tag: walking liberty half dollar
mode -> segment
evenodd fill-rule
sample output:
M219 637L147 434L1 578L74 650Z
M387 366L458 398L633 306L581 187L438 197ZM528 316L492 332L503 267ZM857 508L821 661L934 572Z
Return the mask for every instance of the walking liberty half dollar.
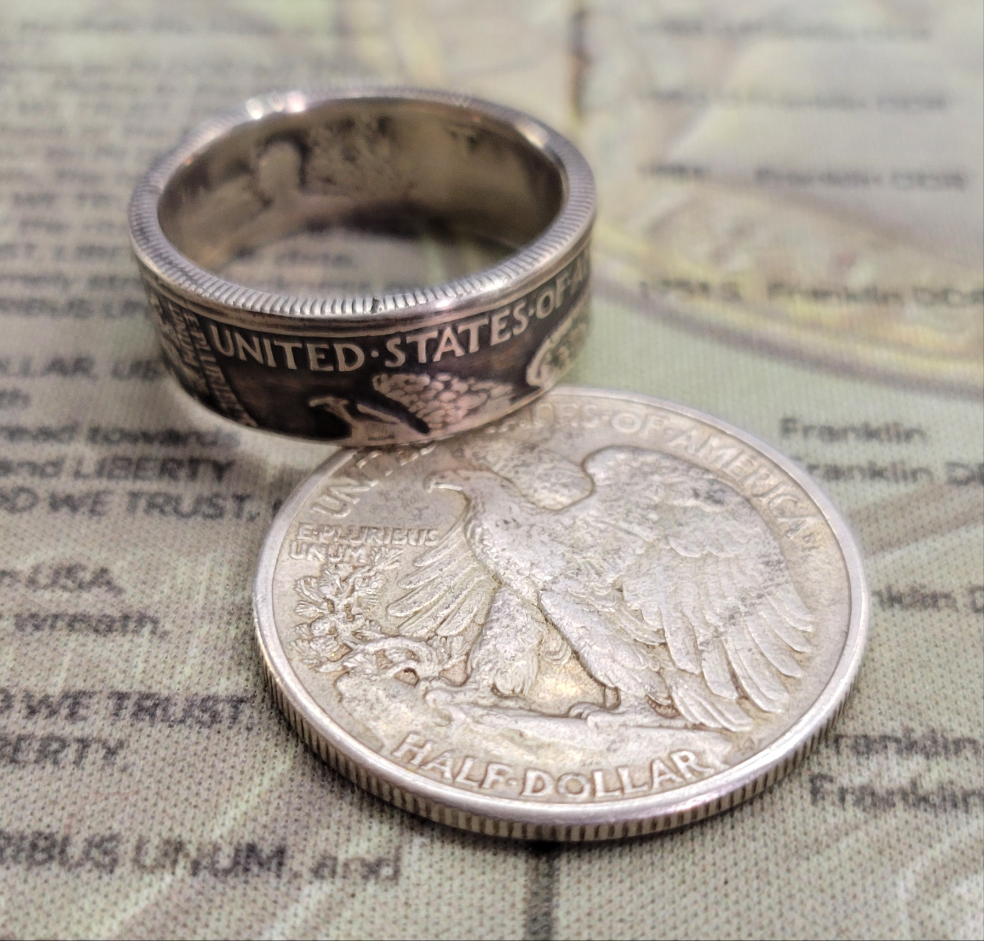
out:
M765 444L708 416L676 405L624 394L568 388L553 392L496 424L447 441L391 450L340 451L301 485L281 510L263 547L253 598L259 642L275 696L301 735L335 768L375 794L399 806L447 824L496 835L561 840L612 838L672 828L733 806L773 783L811 752L842 708L855 679L867 639L868 601L859 551L844 522L803 470Z

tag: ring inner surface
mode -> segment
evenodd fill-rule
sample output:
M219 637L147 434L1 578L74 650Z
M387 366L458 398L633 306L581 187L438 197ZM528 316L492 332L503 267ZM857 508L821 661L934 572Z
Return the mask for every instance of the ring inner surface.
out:
M297 114L275 114L238 127L219 138L172 176L161 197L157 211L162 230L173 245L196 265L239 282L283 293L371 293L383 288L420 287L459 277L492 265L537 237L557 215L564 201L565 177L560 166L512 127L473 110L434 103L382 98L332 101Z

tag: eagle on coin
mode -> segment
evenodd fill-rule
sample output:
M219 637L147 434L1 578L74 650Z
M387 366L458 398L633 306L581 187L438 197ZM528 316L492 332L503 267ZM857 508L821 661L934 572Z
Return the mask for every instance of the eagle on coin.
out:
M788 697L786 681L800 676L814 619L792 581L779 542L747 499L705 470L673 456L629 446L605 447L587 456L579 465L535 444L477 441L460 447L460 466L431 476L427 488L457 491L464 500L463 514L437 545L421 552L400 585L404 594L387 607L400 620L399 635L436 645L467 666L463 684L434 683L427 694L433 704L517 705L530 691L544 662L573 656L604 691L604 705L577 703L568 714L588 721L697 726L739 732L752 728L751 705L771 714L783 711Z

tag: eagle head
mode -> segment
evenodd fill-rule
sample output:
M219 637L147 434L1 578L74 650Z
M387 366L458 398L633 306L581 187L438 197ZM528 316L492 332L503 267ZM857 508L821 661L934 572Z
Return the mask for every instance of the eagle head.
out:
M467 495L493 481L505 482L498 475L491 471L477 468L466 468L462 467L440 471L430 476L425 483L425 488L429 492L440 489L458 491Z
M428 491L441 490L449 490L461 493L469 505L473 514L499 516L511 516L518 506L526 506L528 503L512 482L490 470L479 468L460 468L438 472L426 480L425 486Z

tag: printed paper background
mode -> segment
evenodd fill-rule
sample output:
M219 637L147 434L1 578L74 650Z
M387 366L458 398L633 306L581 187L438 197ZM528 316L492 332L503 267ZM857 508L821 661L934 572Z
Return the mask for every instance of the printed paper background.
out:
M0 936L223 937L979 937L984 933L984 543L982 233L982 21L978 2L579 2L575 0L209 0L6 0L0 7L0 639ZM197 407L164 373L127 243L125 208L132 185L151 160L198 120L260 91L354 79L456 88L529 110L573 137L594 167L599 185L592 334L570 382L654 394L708 411L771 441L809 468L852 522L863 545L873 597L871 643L855 694L827 744L787 780L736 810L674 834L605 845L529 846L459 833L392 809L329 771L286 726L261 682L250 617L250 586L258 549L277 505L331 449L239 428ZM374 278L380 263L351 244L311 250L305 239L252 260L288 281Z

